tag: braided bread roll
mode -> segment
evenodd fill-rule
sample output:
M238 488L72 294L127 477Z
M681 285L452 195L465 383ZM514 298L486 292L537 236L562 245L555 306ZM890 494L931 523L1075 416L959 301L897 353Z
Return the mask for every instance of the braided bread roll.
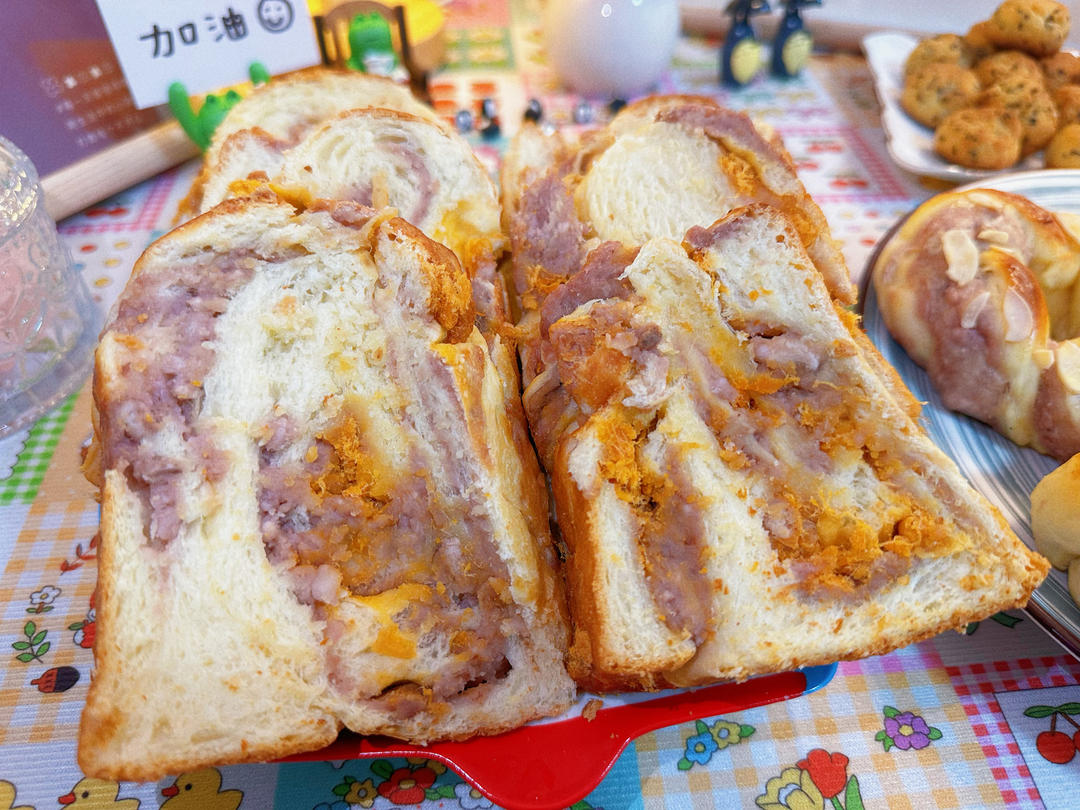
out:
M872 271L880 311L891 334L927 373L947 408L978 418L1018 444L1028 446L1063 461L1080 451L1080 243L1067 226L1071 219L1051 213L1020 196L987 188L941 194L923 204L906 220L881 253Z

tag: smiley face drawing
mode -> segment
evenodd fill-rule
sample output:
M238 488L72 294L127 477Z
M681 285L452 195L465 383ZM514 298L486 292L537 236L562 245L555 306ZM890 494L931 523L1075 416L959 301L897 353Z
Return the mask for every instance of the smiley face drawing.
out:
M257 7L257 16L260 23L267 31L274 33L284 31L290 27L294 18L293 8L289 0L260 0Z

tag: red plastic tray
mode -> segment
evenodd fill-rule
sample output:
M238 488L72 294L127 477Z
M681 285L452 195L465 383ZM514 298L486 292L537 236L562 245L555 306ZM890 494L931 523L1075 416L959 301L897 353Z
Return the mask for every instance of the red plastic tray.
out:
M687 690L677 690L626 703L627 696L600 697L605 703L620 702L600 709L591 722L579 714L552 721L532 723L501 735L419 746L383 737L366 737L345 733L328 748L287 757L284 761L330 760L385 757L426 757L446 764L495 803L512 810L549 810L564 808L585 797L602 780L626 746L638 736L653 730L697 719L734 712L809 694L827 684L836 672L836 663L752 679L742 683L727 683Z

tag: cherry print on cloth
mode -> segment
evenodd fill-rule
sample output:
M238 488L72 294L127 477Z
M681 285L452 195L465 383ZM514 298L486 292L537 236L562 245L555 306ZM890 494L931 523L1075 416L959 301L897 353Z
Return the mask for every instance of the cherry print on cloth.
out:
M1039 733L1036 738L1036 750L1047 761L1056 764L1066 764L1072 761L1076 753L1080 748L1080 725L1071 717L1080 713L1080 703L1070 702L1056 706L1044 705L1034 705L1024 711L1025 716L1036 719L1049 718L1049 728ZM1065 721L1063 730L1058 727L1059 717Z

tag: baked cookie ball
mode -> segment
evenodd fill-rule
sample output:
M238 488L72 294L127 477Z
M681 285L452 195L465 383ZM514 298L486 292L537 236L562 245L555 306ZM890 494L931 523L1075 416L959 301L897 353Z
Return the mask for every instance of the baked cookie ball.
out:
M1080 123L1080 85L1070 84L1057 88L1053 93L1053 98L1058 107L1059 119L1059 128L1072 123Z
M966 68L973 64L973 59L970 50L962 37L955 34L941 34L920 41L912 51L905 63L904 70L904 76L905 80L919 70L930 64L943 63L956 64Z
M971 104L980 91L981 86L973 71L952 63L933 63L923 67L910 76L905 83L901 96L901 105L910 116L923 125L934 128L951 112Z
M1029 55L1020 51L1014 49L998 51L976 63L974 69L980 81L985 88L1007 79L1030 78L1035 81L1045 82L1043 71L1038 61Z
M993 105L1006 107L1010 109L1017 109L1027 104L1040 93L1047 93L1045 85L1041 79L1035 79L1025 75L1018 75L1009 77L1000 78L997 82L985 86L979 95L977 104L981 106Z
M934 150L947 161L970 168L993 170L1001 170L1013 165L1019 160L1021 145L1021 125L1016 115L1009 110L998 108L964 108L949 114L934 131Z
M1045 146L1059 127L1058 106L1042 82L1025 77L1003 80L979 93L976 106L1003 108L1015 114L1021 125L1021 157L1037 151Z
M1072 123L1061 128L1052 138L1046 148L1045 155L1045 164L1047 168L1061 168L1080 169L1080 123Z
M1040 60L1048 89L1055 90L1059 87L1071 84L1080 84L1080 55L1069 51L1060 51Z
M997 48L990 38L988 30L991 24L985 20L973 24L963 38L971 57L973 65L995 52Z
M1048 91L1039 91L1026 106L1019 111L1019 115L1022 131L1021 156L1027 156L1045 147L1059 128L1059 109Z
M995 11L989 21L991 25L987 30L991 39L998 47L1018 49L1036 56L1048 56L1060 49L1069 31L1070 17L1068 9L1061 3L1054 0L1004 0Z

